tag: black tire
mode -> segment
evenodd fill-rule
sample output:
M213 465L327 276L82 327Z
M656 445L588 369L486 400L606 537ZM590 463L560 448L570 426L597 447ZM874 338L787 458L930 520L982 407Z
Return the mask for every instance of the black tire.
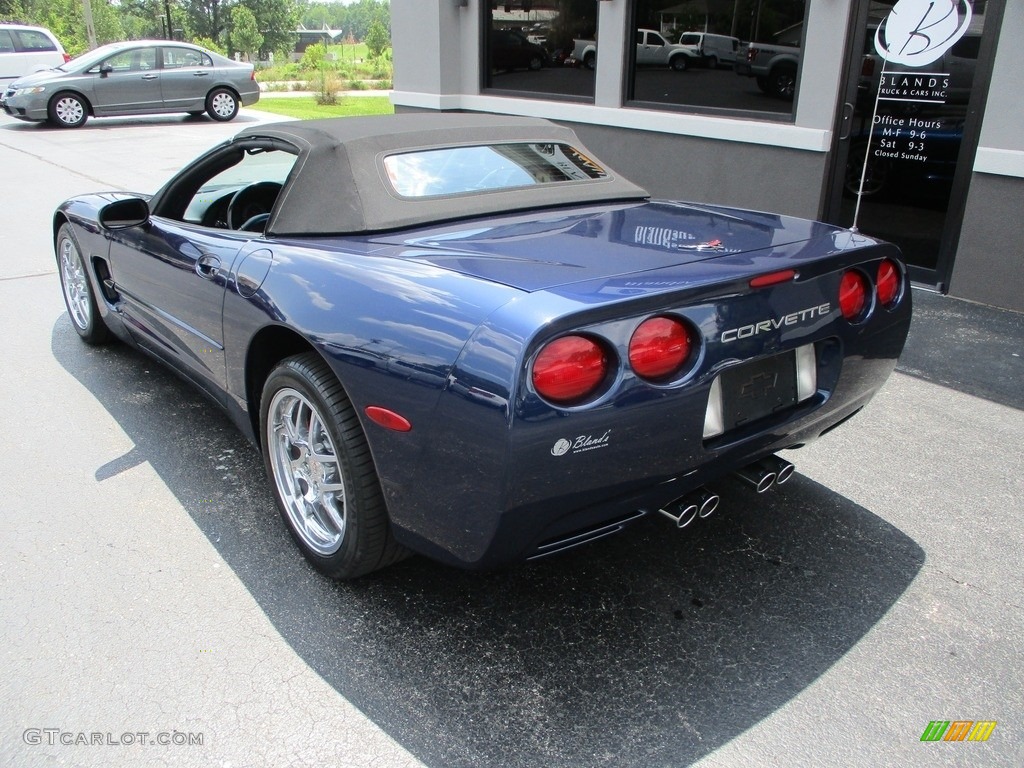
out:
M769 86L767 77L761 76L756 77L756 82L758 87L763 93L768 94L769 92Z
M669 65L673 71L680 72L687 70L688 65L687 56L680 54L670 60Z
M533 56L529 61L528 66L529 70L534 71L540 70L543 66L543 59L539 56Z
M783 100L792 101L795 95L796 79L796 70L787 66L775 68L770 74L767 83L769 94Z
M110 333L99 314L92 282L71 225L65 222L59 229L55 244L58 272L66 307L74 328L82 340L91 345L99 345L109 341Z
M713 55L707 59L707 67L713 70L717 70L720 66L720 62L717 56Z
M586 69L590 70L594 70L596 65L596 58L595 54L591 52L585 55L584 60L584 65Z
M48 117L51 124L63 128L78 128L85 124L89 114L89 106L84 97L69 91L56 93L48 102Z
M260 410L261 443L266 468L283 519L304 556L321 573L331 578L352 579L403 559L408 554L391 536L387 510L368 445L355 411L344 390L325 361L313 352L286 358L275 367L264 384Z
M206 112L212 120L226 122L232 120L237 116L240 105L237 95L230 89L222 87L212 89L207 96L205 103Z

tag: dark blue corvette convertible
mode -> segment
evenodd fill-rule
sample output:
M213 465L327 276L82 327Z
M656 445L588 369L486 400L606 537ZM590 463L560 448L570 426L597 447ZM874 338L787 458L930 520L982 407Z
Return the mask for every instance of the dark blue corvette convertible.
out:
M712 206L657 201L593 157L570 130L543 121L478 115L431 114L282 123L252 127L197 159L151 197L113 193L74 197L57 210L53 226L59 272L70 318L81 338L94 345L118 337L158 358L218 402L261 450L283 518L306 557L326 575L348 579L378 569L413 551L462 567L484 568L546 555L613 533L644 514L663 514L681 528L713 511L719 499L706 485L734 472L763 492L794 470L774 452L806 444L856 414L885 382L903 348L912 312L907 274L896 247L814 221Z

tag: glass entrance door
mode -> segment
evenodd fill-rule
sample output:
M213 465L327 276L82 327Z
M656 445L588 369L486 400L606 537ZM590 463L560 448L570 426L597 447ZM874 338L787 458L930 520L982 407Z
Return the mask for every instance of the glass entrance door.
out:
M985 77L979 77L979 55L985 50L986 16L991 19L992 0L865 0L859 6L858 34L854 36L845 89L842 119L835 148L826 216L832 222L895 242L902 250L916 281L944 288L950 274L976 143Z

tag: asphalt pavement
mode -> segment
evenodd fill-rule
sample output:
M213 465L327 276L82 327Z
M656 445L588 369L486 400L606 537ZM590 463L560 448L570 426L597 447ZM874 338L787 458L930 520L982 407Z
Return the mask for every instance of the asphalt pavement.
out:
M0 765L549 767L560 766L1018 766L1024 764L1024 582L1020 518L1024 507L1024 316L915 290L915 316L906 353L886 388L857 418L808 447L787 454L799 471L788 484L762 497L729 480L716 486L724 501L715 515L681 532L664 520L647 519L626 533L556 558L491 574L463 573L416 557L350 585L326 581L305 565L278 518L258 455L202 397L145 357L118 345L97 349L80 344L65 313L53 260L49 222L54 207L70 194L114 188L151 192L180 165L246 125L274 117L245 109L230 125L179 117L95 120L75 132L0 120L4 249L0 267L2 454L0 481ZM931 721L996 722L987 741L921 742Z

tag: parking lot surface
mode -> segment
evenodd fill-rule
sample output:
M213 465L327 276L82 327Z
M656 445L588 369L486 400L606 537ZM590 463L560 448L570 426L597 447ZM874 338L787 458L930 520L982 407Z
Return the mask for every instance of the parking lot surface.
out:
M150 360L119 345L95 349L80 344L65 313L53 260L50 221L54 206L71 194L114 188L150 192L189 159L250 123L275 118L246 110L233 124L170 117L94 120L75 132L0 120L0 162L5 178L0 218L7 243L0 270L4 457L0 465L0 765L195 766L745 766L1024 765L1024 577L1020 565L1024 503L1024 316L918 291L908 350L887 387L859 417L804 449L786 453L799 473L775 492L759 496L729 480L715 486L723 501L716 515L681 532L664 520L648 519L624 534L539 563L490 574L463 573L416 557L354 584L329 583L305 565L280 521L258 455L204 399ZM921 742L931 721L995 721L987 742Z

